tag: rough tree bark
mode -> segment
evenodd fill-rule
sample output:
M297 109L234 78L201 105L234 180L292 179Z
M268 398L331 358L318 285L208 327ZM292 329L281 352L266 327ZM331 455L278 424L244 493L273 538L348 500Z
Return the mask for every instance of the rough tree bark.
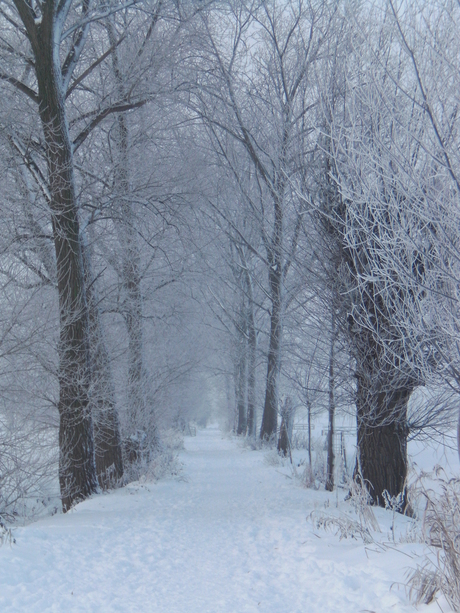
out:
M407 419L407 407L410 396L413 390L411 386L393 389L391 385L386 389L383 385L376 389L370 382L369 376L376 373L357 373L357 389L356 398L358 431L357 435L358 443L358 455L355 473L359 475L368 491L374 504L383 506L385 501L382 495L385 490L392 498L404 492L407 475L407 438L408 434Z
M404 493L407 474L407 439L409 431L407 421L407 405L413 391L421 382L417 375L417 368L404 351L404 342L400 336L400 331L392 325L392 311L395 307L389 299L384 300L377 284L369 281L359 288L360 301L356 301L355 315L348 314L348 331L352 353L356 362L355 375L356 379L357 437L358 451L355 473L367 489L374 505L385 506L384 494L385 490L392 498ZM350 270L357 271L357 263L349 252ZM404 497L403 506L407 503Z
M72 153L65 115L63 95L57 82L50 57L43 57L51 46L51 41L46 41L42 48L40 63L36 52L37 72L40 102L40 116L44 129L52 211L52 221L56 255L60 316L60 364L59 381L60 391L59 402L60 424L59 436L60 446L60 483L63 508L67 510L77 501L90 495L96 487L91 415L88 405L89 372L88 321L77 206L74 185Z

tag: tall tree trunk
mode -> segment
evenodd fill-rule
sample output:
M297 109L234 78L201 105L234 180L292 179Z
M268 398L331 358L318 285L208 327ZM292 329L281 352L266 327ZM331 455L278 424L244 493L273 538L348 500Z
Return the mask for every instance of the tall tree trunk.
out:
M357 308L355 317L348 315L348 324L351 335L356 366L357 447L357 464L354 474L358 473L368 491L373 503L381 506L385 505L384 491L392 498L404 493L407 474L407 439L409 431L407 421L407 406L414 388L421 383L414 365L406 360L398 331L393 329L391 319L393 306L384 303L376 285L371 282L361 288L361 309L365 316L363 324L356 316L360 314ZM403 359L398 357L398 349L404 355Z
M335 333L335 314L333 309L331 320L331 333L329 359L329 395L328 418L327 454L327 465L325 489L328 491L333 491L334 485L334 448L333 450L334 432L335 402L335 388L334 365L335 356L334 355Z
M249 312L248 321L248 384L247 401L248 405L247 412L247 436L254 438L256 434L256 364L257 338L254 319L253 305L251 304L248 308Z
M287 396L281 412L281 420L280 431L277 448L279 453L280 453L286 457L289 453L291 456L291 444L295 413L295 409L290 397Z
M269 274L272 304L270 323L270 331L267 369L265 401L260 434L261 440L268 440L276 435L278 422L278 391L281 356L282 322L282 302L281 291L282 275L280 262L279 261L270 267Z
M282 172L275 174L275 181L276 189L272 191L274 214L273 234L269 246L267 246L268 276L271 304L269 346L267 367L266 390L264 408L260 434L260 438L268 440L276 435L278 422L279 384L279 379L281 364L281 352L283 313L283 298L282 294L284 276L287 272L288 264L286 263L283 271L283 204L282 199L284 192L284 184L285 178ZM284 133L281 159L285 159L287 132ZM281 160L280 167L283 167Z
M226 427L228 431L234 430L233 426L234 416L234 401L231 384L232 376L228 371L225 375L225 390L227 409L227 416ZM235 377L232 378L235 380Z
M115 201L114 206L115 217L121 219L117 224L121 250L121 280L124 292L123 312L128 334L128 367L127 400L128 407L127 432L129 449L127 455L132 461L158 445L158 437L153 408L150 404L148 378L145 371L143 343L143 301L141 288L140 255L136 229L136 220L132 202L129 175L129 138L126 114L120 113L117 117L116 143L117 155L114 182ZM113 47L112 64L120 99L124 98L123 77L118 60L116 38L110 23L108 27L109 39ZM131 449L134 444L135 449Z
M387 391L383 385L377 391L369 383L369 375L363 376L357 373L357 396L358 454L356 472L358 472L368 490L374 504L384 506L384 499L382 494L385 490L393 498L404 491L407 474L407 438L408 434L407 419L407 405L414 387L402 387L393 390L389 384Z
M245 265L246 294L248 299L247 304L246 318L248 345L248 362L247 367L248 371L247 378L247 436L254 438L256 435L256 370L257 348L257 335L255 326L254 311L254 302L253 297L252 284L247 267Z
M242 315L240 323L237 330L238 340L237 356L236 375L236 387L237 421L237 435L246 435L247 427L247 347L246 328L244 318L244 307L242 307Z
M457 449L459 457L460 460L460 407L459 409L458 415L457 432Z
M153 409L149 401L149 384L144 362L143 321L143 300L141 288L140 255L137 239L135 214L130 200L128 176L128 150L126 118L120 115L118 121L120 139L117 144L119 148L119 157L115 179L116 183L115 194L117 199L116 204L122 220L117 224L121 250L121 279L124 295L123 310L128 336L128 370L127 393L128 417L127 421L128 437L133 438L142 447L138 451L147 453L159 444Z
M59 476L63 510L67 511L73 504L92 494L97 488L94 454L92 421L88 395L89 381L89 327L78 215L78 207L75 192L73 159L65 108L65 103L58 50L54 41L55 31L54 16L45 14L33 46L35 57L35 67L38 85L39 111L45 142L54 241L55 245L60 318L59 369L59 402L58 406L60 417L59 440L60 449Z
M104 489L116 486L121 480L123 476L123 468L121 438L118 416L115 404L115 392L110 365L109 357L104 337L99 307L99 300L96 283L92 270L91 247L83 241L82 250L86 284L89 315L90 335L91 378L90 393L90 401L93 419L96 471L99 485Z

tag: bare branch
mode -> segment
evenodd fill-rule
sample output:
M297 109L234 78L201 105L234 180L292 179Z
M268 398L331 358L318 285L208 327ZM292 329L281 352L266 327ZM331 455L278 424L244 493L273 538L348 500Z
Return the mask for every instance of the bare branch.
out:
M83 131L73 140L73 150L76 151L86 139L95 127L111 114L117 113L121 113L141 107L148 103L150 99L145 99L131 103L118 103L107 108L99 112Z
M5 81L11 84L15 87L20 91L25 94L37 104L38 104L38 96L36 92L20 81L15 78L4 73L0 73L0 79Z

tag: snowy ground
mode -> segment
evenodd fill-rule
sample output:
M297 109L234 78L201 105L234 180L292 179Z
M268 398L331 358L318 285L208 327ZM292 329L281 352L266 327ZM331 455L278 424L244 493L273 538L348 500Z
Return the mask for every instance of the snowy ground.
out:
M305 521L315 508L317 513L350 514L350 503L337 502L337 495L302 488L292 477L289 467L268 465L266 452L247 450L212 427L186 440L186 450L180 454L184 465L183 478L151 484L134 484L110 494L97 496L79 505L67 515L55 515L14 531L16 544L0 548L0 612L35 612L250 613L305 613L414 612L402 584L408 568L415 566L424 546L419 543L399 543L400 535L410 535L410 520L397 518L398 536L394 545L391 534L392 513L383 509L375 512L382 531L375 534L375 543L365 545L359 540L343 539L315 527L312 521ZM420 613L449 612L446 602L419 606Z

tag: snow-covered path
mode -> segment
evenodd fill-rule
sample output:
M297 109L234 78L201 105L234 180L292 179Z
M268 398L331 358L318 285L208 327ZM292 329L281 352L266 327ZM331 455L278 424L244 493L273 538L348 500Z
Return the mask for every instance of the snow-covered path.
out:
M333 535L315 533L306 517L311 511L315 500L324 504L324 494L300 488L275 468L263 462L264 453L241 449L234 440L223 438L218 429L209 429L186 441L186 450L180 455L184 465L184 480L171 480L145 485L135 484L107 495L100 495L79 505L68 514L50 517L15 531L17 544L0 548L0 612L45 612L232 613L310 613L407 612L415 610L408 603L403 589L390 588L393 582L401 580L410 560L398 552L389 557L372 550L355 541L340 541ZM434 611L434 605L419 610Z

